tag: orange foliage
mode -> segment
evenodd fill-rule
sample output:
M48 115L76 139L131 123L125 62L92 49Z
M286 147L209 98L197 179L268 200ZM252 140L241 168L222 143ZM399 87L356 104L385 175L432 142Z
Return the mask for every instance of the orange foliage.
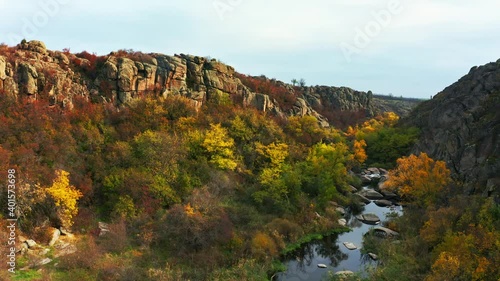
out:
M426 155L426 153L422 153L418 156L412 155L408 157L404 157L397 160L397 167L389 172L389 178L385 183L386 187L392 190L397 190L403 198L409 201L414 201L419 205L429 205L450 181L450 171L446 167L445 161L435 161Z
M275 243L272 238L268 235L264 233L260 232L257 232L255 236L253 237L252 242L252 251L254 255L258 258L265 259L263 258L275 256L277 253L277 247Z
M365 149L367 144L366 143L364 140L355 140L353 145L354 153L354 160L361 164L365 162L367 158L367 155Z

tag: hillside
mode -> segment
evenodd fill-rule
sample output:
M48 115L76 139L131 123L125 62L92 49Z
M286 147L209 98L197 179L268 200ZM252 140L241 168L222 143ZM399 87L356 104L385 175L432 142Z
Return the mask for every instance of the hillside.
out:
M75 54L47 50L42 42L30 41L15 47L0 46L0 179L0 202L11 209L2 216L0 238L9 240L9 235L16 235L15 263L8 268L20 271L19 280L267 280L284 268L279 258L313 240L348 230L341 219L346 209L361 211L363 206L353 193L361 187L361 179L352 171L362 171L372 150L379 163L393 162L400 156L406 154L416 138L416 132L393 128L399 117L392 112L366 118L374 113L371 94L344 88L322 86L298 87L261 76L255 77L239 74L231 67L214 60L185 55L171 56L120 51L101 57L86 53ZM9 232L6 218L17 219L16 231ZM0 280L10 280L12 276L6 269L0 272ZM2 254L9 255L11 250L4 247ZM374 146L369 152L366 143Z
M433 158L445 160L447 164L454 173L457 179L466 182L470 192L477 192L486 194L494 192L498 194L500 183L498 172L500 168L500 114L499 110L500 100L500 60L480 67L473 67L470 72L455 83L436 95L433 99L420 104L403 122L420 128L422 132L421 136L414 149L415 153L421 151L428 153Z
M378 112L393 112L400 116L408 116L413 109L425 100L420 99L400 97L389 96L383 95L377 95L373 95L372 105L376 108Z
M15 47L3 46L0 50L0 90L22 98L51 100L51 103L70 107L74 96L80 96L98 102L109 102L119 106L141 97L154 96L179 95L191 99L193 104L198 108L208 100L227 99L246 107L252 107L279 117L290 116L314 116L323 127L333 125L345 127L367 117L373 116L378 110L372 103L372 94L342 87L313 86L315 87L293 86L264 76L254 77L237 73L234 68L212 59L184 54L171 56L155 53L145 54L128 50L113 52L106 56L98 56L85 52L77 54L47 50L44 43L39 41L23 42Z
M316 280L329 278L325 267L337 266L342 269L342 261L355 260L358 265L351 269L369 280L458 280L498 280L500 257L500 208L498 204L498 170L500 61L472 69L469 74L428 101L379 96L343 87L317 86L296 86L262 76L247 76L216 60L182 54L171 56L121 50L105 56L47 50L42 42L30 41L14 47L0 46L0 180L0 203L7 207L0 221L0 239L7 241L15 236L16 249L4 247L1 255L15 255L8 269L16 270L15 280L274 280L284 268L285 255L299 268L304 262L321 271ZM320 240L331 264L314 263L311 250ZM361 265L372 259L378 266L363 273ZM347 241L338 235L355 228L361 228ZM12 280L12 271L2 270L0 280ZM383 213L384 218L373 214L374 206ZM16 219L14 232L8 219Z

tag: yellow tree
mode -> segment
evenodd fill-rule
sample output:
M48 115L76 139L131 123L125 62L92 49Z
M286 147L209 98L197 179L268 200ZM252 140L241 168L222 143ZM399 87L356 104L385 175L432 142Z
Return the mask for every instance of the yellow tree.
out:
M252 195L257 202L261 203L266 199L270 199L275 202L288 201L289 189L283 175L290 167L286 163L285 161L289 154L288 150L289 148L287 144L283 143L272 143L266 146L260 143L256 143L256 151L261 157L265 158L266 162L259 176L259 181L262 187L263 188Z
M447 168L445 162L441 161L435 161L429 157L426 153L420 153L420 156L412 155L397 160L397 167L389 172L389 179L385 182L385 186L392 190L397 190L404 199L408 201L413 201L419 205L423 206L427 206L432 203L441 190L450 182L450 172Z
M78 211L77 201L82 197L82 193L69 183L69 173L63 170L57 170L56 173L57 177L53 182L52 186L51 186L45 190L51 197L54 201L56 208L57 213L61 221L63 227L68 228L72 226L73 222L73 217L77 215Z
M210 162L216 166L221 169L233 170L237 167L237 163L235 159L234 152L234 141L228 134L227 130L219 124L211 124L211 129L207 132L205 137L202 143L202 147L210 154Z

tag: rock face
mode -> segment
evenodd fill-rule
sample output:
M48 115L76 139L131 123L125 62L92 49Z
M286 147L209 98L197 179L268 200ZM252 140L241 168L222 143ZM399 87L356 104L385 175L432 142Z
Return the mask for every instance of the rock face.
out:
M447 165L458 179L466 183L471 193L482 193L486 195L499 194L500 190L499 184L493 184L500 182L500 125L500 59L497 62L474 68L457 82L443 90L431 100L421 104L404 120L406 124L419 127L422 132L421 137L414 147L414 153L425 152L432 158L446 161Z
M322 127L330 126L327 117L319 112L331 113L345 111L365 112L368 117L377 110L372 106L372 94L353 90L349 88L328 87L324 86L302 87L299 94L291 85L271 79L265 78L268 82L272 80L289 96L294 96L294 103L286 106L267 92L252 91L241 80L242 75L237 73L234 68L212 59L183 54L171 56L156 53L146 54L119 51L100 57L88 53L74 54L48 50L43 42L37 41L23 42L16 47L0 49L0 92L4 92L17 98L44 99L50 100L52 105L58 105L71 108L73 99L78 96L96 102L107 102L120 106L138 98L180 95L190 99L196 108L211 100L228 100L282 117L291 116L314 116Z

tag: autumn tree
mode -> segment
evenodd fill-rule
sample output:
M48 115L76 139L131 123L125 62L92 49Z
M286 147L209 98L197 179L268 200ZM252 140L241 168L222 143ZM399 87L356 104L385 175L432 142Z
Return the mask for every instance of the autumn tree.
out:
M340 192L346 185L347 172L346 163L352 160L352 156L347 146L343 143L334 143L332 144L318 143L311 148L306 160L303 164L303 175L302 184L305 192L312 196L319 196L320 202L324 203L333 199L339 199Z
M256 143L256 151L264 162L260 165L263 167L259 174L258 178L260 185L260 189L253 194L254 199L261 204L265 201L270 201L281 206L287 205L288 204L293 190L294 184L288 176L291 171L291 166L285 161L289 154L288 150L289 148L287 144L283 143L272 143L266 146L260 143Z
M56 170L56 178L53 182L52 186L48 187L46 191L54 201L56 207L56 211L58 216L61 221L62 226L66 228L70 228L73 223L73 218L78 214L78 208L77 204L78 200L82 197L82 193L70 184L69 177L69 173L63 170Z
M206 151L209 155L209 162L218 168L225 170L234 170L237 166L236 158L234 154L234 141L228 134L227 130L219 124L211 124L211 129L207 131L204 139L201 145Z
M365 150L366 146L366 142L363 140L354 140L353 147L354 155L354 159L358 164L362 164L366 161L367 157L366 151Z
M404 200L415 202L419 206L427 206L433 202L437 196L450 181L450 172L447 168L445 162L441 161L435 161L429 157L426 153L420 153L420 156L412 155L397 160L397 167L389 172L389 179L385 182L385 186L392 190L397 190Z

